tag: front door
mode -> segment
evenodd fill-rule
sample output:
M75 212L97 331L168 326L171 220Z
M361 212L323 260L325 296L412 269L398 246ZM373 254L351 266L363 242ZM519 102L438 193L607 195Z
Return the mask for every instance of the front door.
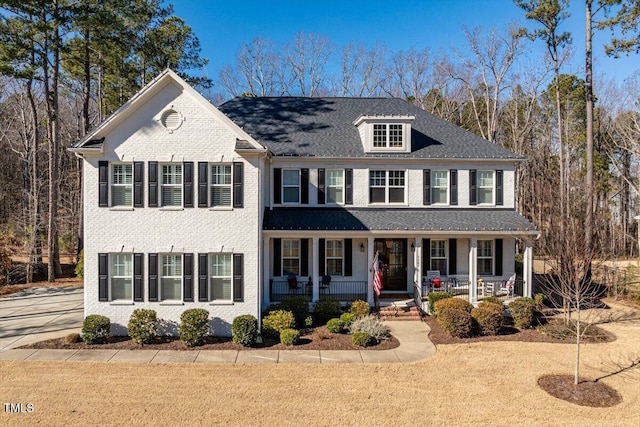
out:
M383 275L383 291L407 291L407 239L374 239L374 250L378 252L381 268Z

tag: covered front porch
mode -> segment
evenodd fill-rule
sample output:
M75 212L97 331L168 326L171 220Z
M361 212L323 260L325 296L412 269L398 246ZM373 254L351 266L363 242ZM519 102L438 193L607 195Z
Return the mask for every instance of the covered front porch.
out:
M441 290L450 292L455 296L476 303L489 296L494 296L505 300L519 296L530 296L532 275L532 237L536 234L533 226L513 211L508 211L507 219L525 227L506 227L509 223L498 214L499 227L483 228L459 222L460 227L434 227L431 222L445 214L442 210L387 209L382 210L311 209L274 209L265 216L263 239L263 280L262 301L266 305L295 296L304 296L310 303L323 298L333 298L343 302L350 302L359 299L374 303L372 262L377 252L380 262L384 296L405 297L409 294L423 299L430 291ZM521 269L516 276L515 256L519 248L522 255ZM447 222L451 222L460 213L448 211ZM439 287L431 280L435 275L439 280ZM378 216L373 219L371 211L377 211Z

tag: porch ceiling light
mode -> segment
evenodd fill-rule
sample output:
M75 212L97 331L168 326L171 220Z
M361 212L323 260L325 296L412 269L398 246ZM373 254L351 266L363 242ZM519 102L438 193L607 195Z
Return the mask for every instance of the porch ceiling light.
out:
M386 239L385 243L387 248L387 249L391 249L393 245L393 240L391 239Z

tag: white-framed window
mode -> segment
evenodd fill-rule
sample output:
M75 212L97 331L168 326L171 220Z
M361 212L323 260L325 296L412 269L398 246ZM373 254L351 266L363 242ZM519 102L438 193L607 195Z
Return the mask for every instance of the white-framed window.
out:
M160 301L171 300L182 300L183 261L182 254L163 254L161 256Z
M373 124L373 148L404 148L404 141L403 124Z
M111 164L111 206L133 206L133 164Z
M294 275L298 276L300 272L300 245L301 243L299 239L282 239L282 258L283 276Z
M300 203L300 171L297 169L282 169L282 203Z
M388 203L392 204L403 203L405 202L405 171L397 170L384 171L376 170L372 170L370 173L370 203Z
M434 240L432 239L430 243L430 270L439 270L441 275L446 276L447 274L447 253L446 249L447 241L445 240Z
M182 187L183 183L182 164L163 164L161 168L161 206L182 206Z
M331 276L342 276L343 274L344 240L331 240L327 239L325 245L326 273Z
M231 253L217 253L209 255L209 301L232 301L232 282L233 278L232 259L233 258Z
M210 207L223 206L232 206L232 168L231 164L215 164L211 166L210 193Z
M493 275L494 255L493 246L494 240L477 240L477 267L478 275L490 276Z
M431 171L431 204L448 204L448 197L449 193L448 189L449 179L449 171Z
M327 170L326 175L326 204L344 204L344 170L340 169L338 170Z
M494 178L495 174L494 171L477 171L477 200L478 204L494 204Z
M110 265L110 300L115 301L120 300L133 301L133 255L130 253L116 253L109 255Z

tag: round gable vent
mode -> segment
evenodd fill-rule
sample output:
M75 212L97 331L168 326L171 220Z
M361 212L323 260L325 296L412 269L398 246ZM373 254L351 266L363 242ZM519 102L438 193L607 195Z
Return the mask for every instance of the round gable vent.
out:
M180 113L172 109L171 109L164 112L161 117L161 122L164 127L171 132L179 128L182 123L183 119Z

